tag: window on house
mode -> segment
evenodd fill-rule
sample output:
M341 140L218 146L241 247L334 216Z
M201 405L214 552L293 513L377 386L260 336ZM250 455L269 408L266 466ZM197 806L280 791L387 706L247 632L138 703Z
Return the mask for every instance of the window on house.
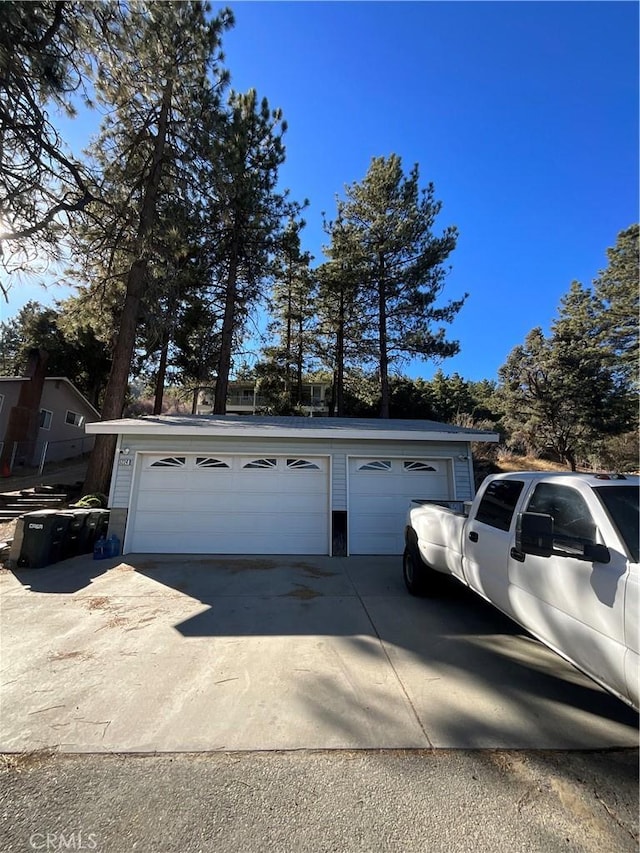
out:
M52 421L53 413L51 410L41 409L39 415L39 428L46 430L50 430Z
M78 413L68 410L67 410L65 418L65 423L71 425L79 427L83 426L85 420L84 416Z

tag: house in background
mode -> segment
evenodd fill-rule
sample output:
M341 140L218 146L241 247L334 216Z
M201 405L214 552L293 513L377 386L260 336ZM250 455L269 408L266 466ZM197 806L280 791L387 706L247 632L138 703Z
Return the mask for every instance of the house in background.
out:
M3 467L36 466L45 458L47 462L63 460L88 453L93 447L95 437L86 435L85 424L100 420L100 414L67 378L31 375L22 377L0 377L0 439L2 443L1 455Z
M261 391L259 384L252 380L245 381L237 380L229 382L226 411L227 414L239 415L246 414L254 415L263 411L268 404L268 399ZM330 383L324 382L302 382L301 410L308 416L327 416L329 412ZM212 414L215 388L202 388L199 393L196 414L203 415Z

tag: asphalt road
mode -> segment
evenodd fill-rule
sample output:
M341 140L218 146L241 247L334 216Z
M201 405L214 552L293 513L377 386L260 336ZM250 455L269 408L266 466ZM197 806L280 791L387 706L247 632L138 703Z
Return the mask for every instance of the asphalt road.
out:
M393 751L363 751L271 752L150 755L5 755L0 777L0 850L5 851L93 850L97 853L193 853L217 850L221 853L318 853L331 850L346 853L494 851L502 853L636 851L638 847L637 794L638 750L585 752L477 750Z

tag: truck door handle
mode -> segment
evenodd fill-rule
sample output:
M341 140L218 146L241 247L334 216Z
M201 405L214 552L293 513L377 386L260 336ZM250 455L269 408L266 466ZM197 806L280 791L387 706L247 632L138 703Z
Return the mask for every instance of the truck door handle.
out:
M477 542L479 538L478 533L474 531L469 532L469 540L473 542Z
M519 551L515 548L511 548L510 552L510 556L515 560L521 562L525 562L525 554Z

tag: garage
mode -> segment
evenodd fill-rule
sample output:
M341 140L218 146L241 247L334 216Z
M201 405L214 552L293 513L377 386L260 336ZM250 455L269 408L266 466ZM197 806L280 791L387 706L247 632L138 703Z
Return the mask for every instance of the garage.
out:
M349 458L349 533L350 553L355 555L378 554L397 554L402 552L404 545L404 529L407 510L412 499L450 500L454 497L450 473L450 460L444 459L411 457L398 458L375 456Z
M145 553L292 554L325 554L329 553L328 459L323 457L189 454L139 454L129 536L126 543L126 550Z
M117 435L108 503L110 514L109 530L123 541L123 553L246 554L355 555L400 555L404 547L403 534L407 508L412 499L468 501L474 496L472 441L497 442L498 434L425 420L235 415L162 415L91 423L85 427L88 433Z

